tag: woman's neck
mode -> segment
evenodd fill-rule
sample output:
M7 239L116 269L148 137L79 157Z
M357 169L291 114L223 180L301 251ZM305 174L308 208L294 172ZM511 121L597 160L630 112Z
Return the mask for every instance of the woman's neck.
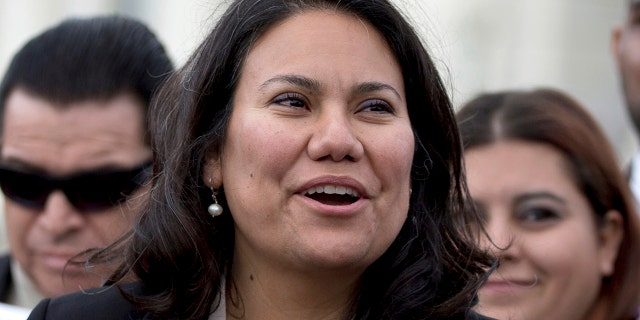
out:
M341 272L322 270L297 270L293 268L283 268L273 264L248 262L241 258L234 258L230 282L227 286L226 301L227 319L271 319L344 320L348 313L359 285L359 275L355 272Z

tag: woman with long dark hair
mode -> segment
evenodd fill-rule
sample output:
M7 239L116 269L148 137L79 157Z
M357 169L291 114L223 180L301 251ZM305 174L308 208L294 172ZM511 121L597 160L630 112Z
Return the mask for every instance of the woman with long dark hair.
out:
M494 260L476 247L467 228L475 218L463 215L466 196L461 157L462 150L450 102L433 62L412 27L392 4L385 0L239 0L232 3L219 22L184 67L163 88L156 100L151 122L155 164L149 205L128 238L94 256L90 264L117 258L123 250L126 259L108 283L118 284L127 300L113 287L100 293L43 301L30 317L78 317L89 304L92 312L111 318L152 316L162 318L199 319L215 318L242 319L473 319L480 317L471 311L479 287ZM132 303L116 312L112 306L128 301Z

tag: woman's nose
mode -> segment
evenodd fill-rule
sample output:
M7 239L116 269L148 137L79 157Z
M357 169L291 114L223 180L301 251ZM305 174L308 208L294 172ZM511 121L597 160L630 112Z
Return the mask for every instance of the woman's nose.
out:
M516 242L516 235L511 225L506 221L502 221L495 219L491 219L486 226L486 230L489 236L488 246L491 251L502 260L508 260L516 258L518 254L518 245Z
M364 155L364 148L354 125L350 119L346 115L338 113L329 113L327 112L318 118L316 126L308 145L308 153L311 158L315 160L329 159L333 161L340 161L344 160L357 161Z

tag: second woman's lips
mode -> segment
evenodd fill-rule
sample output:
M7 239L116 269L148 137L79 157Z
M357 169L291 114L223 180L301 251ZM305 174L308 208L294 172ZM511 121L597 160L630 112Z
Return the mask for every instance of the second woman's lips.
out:
M490 287L496 288L497 287L516 287L525 288L534 286L537 282L537 279L519 278L505 278L499 277L501 278L491 278L485 283L483 287L489 288Z

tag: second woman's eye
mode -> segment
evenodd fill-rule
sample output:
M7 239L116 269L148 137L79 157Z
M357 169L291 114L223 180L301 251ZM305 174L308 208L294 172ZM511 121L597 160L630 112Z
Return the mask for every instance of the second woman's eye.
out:
M297 108L303 108L307 107L307 103L305 98L303 95L296 93L285 93L277 96L272 100L272 103L288 107Z
M535 207L523 210L518 213L518 219L523 222L529 224L535 224L551 222L556 220L560 218L561 216L556 210L548 208L542 207Z
M368 100L362 103L359 109L360 111L364 111L378 113L385 113L394 114L395 110L394 109L390 104L383 100L379 99L371 99L373 100Z

